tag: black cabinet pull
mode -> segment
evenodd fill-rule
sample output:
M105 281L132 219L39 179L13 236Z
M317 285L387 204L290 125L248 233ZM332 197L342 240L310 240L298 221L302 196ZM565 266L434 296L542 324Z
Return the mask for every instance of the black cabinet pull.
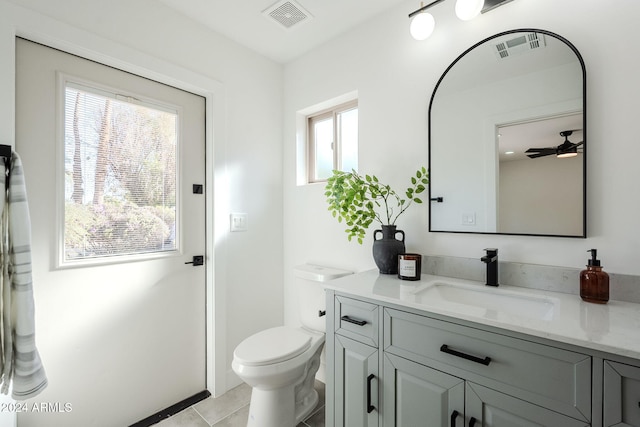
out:
M454 350L450 348L445 344L443 344L440 349L440 351L468 360L487 366L490 364L492 358L488 357L482 358Z
M473 417L472 416L469 422L469 427L474 427L476 423L477 420Z
M341 320L360 326L364 326L367 322L363 320L359 320L353 319L346 315L345 315L341 317Z
M376 407L371 404L371 387L372 381L375 377L375 375L374 374L370 374L367 378L367 413L371 413L375 408Z
M451 415L450 420L450 425L451 427L455 427L456 425L456 420L459 414L460 413L456 410L454 410Z

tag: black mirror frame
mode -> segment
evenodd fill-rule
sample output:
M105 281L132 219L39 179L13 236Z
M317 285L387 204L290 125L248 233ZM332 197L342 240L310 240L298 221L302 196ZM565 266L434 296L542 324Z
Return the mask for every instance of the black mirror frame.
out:
M583 147L583 226L582 235L565 235L522 233L483 232L475 231L458 231L432 230L432 211L431 207L432 203L442 201L442 198L434 196L431 191L431 185L429 185L429 232L471 234L507 235L526 236L559 237L570 238L587 238L587 120L587 90L586 67L582 56L576 47L565 38L555 33L545 30L530 28L521 28L502 32L489 37L475 44L467 49L454 60L445 70L434 87L430 100L428 112L428 161L429 179L432 180L431 169L432 109L435 96L440 85L448 73L464 56L477 47L493 39L509 34L523 32L534 32L544 34L557 39L563 42L574 52L580 63L582 71L583 109L583 138L584 142Z

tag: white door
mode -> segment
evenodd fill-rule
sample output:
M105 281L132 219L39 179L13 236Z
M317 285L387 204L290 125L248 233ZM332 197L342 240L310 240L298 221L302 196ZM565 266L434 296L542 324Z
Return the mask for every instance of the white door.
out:
M80 427L129 425L205 390L205 267L187 263L205 251L205 196L196 192L193 185L205 185L205 100L199 96L25 40L17 39L16 92L16 151L23 161L32 222L33 269L36 310L36 340L49 380L49 387L37 398L38 402L58 402L62 410L20 413L18 419L20 427L51 426ZM78 159L67 143L65 162L64 138L74 138L75 127L64 125L65 85L75 90L103 95L110 101L102 106L106 123L111 123L112 102L140 104L175 114L177 140L175 151L177 180L173 189L174 208L151 206L140 207L118 171L126 166L133 170L129 162L134 155L121 154L120 160L111 162L99 180L97 172L84 172L84 181L74 180L76 160L99 156L98 150L78 152ZM118 209L106 215L107 226L100 222L101 235L113 236L116 222L122 235L111 247L103 243L78 243L77 223L95 224L101 220L85 217L100 210ZM130 255L116 252L135 240L145 240L137 229L141 224L162 234L162 243ZM64 196L76 184L83 189L85 199L100 198L99 208L83 206L80 197L77 211L65 211L71 203ZM158 154L141 156L147 176L155 173ZM112 149L127 138L116 140L117 126L113 124L109 136ZM138 217L119 224L119 214L134 211ZM92 239L97 225L89 230L83 229L81 239ZM141 196L148 196L152 189L140 188ZM63 235L71 230L76 233L65 242ZM163 177L162 192L170 186ZM63 226L66 217L77 221ZM67 116L74 113L67 102ZM84 139L78 132L75 142ZM97 146L98 140L86 144ZM98 186L105 191L98 195Z

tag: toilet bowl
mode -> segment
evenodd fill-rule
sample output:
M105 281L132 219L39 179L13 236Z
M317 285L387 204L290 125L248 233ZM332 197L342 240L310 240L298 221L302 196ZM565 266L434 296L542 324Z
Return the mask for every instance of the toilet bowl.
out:
M323 282L352 273L351 272L312 265L301 265L294 269L300 310L301 327L280 326L264 330L247 338L236 347L232 364L233 371L246 383L253 388L249 410L248 427L294 427L311 414L318 402L318 395L314 387L315 375L320 365L320 357L325 341L325 330L323 313L325 309Z

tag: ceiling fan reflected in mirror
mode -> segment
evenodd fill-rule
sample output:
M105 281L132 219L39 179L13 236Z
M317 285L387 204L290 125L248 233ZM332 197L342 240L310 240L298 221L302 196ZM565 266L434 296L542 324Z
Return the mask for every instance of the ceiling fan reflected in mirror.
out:
M571 130L566 130L559 133L565 140L563 143L555 147L537 148L530 148L524 152L530 158L537 158L551 155L555 155L559 158L568 158L577 156L578 152L578 147L582 145L584 141L576 143L569 141L568 137L572 135L573 133L582 129L575 129Z

